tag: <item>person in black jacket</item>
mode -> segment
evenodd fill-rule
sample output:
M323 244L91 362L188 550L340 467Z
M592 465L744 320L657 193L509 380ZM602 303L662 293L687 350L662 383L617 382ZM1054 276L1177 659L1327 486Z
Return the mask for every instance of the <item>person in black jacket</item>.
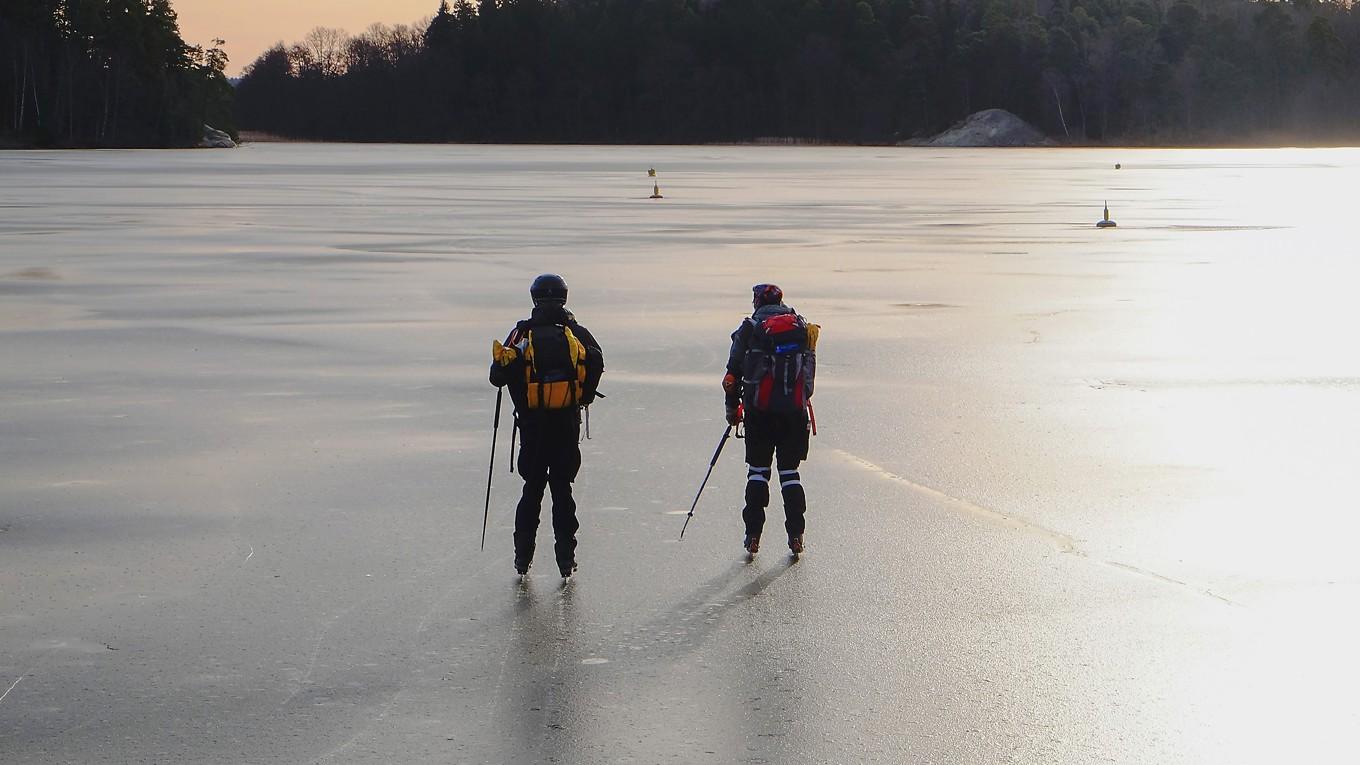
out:
M753 288L753 314L734 331L723 383L727 423L734 426L744 421L746 426L745 445L748 470L743 515L745 527L743 546L750 555L757 554L770 496L769 484L773 467L777 468L784 509L789 548L794 556L802 554L805 525L806 497L798 468L809 452L809 410L815 374L816 325L809 325L794 309L783 304L783 292L777 285L761 284Z
M576 568L575 553L578 523L571 485L581 467L580 436L581 411L594 401L604 367L602 351L593 335L565 308L567 285L557 274L544 274L535 279L530 290L534 305L530 319L518 322L503 344L496 347L489 380L496 387L508 386L515 409L515 423L522 440L516 467L525 484L516 511L514 539L514 567L523 576L532 562L545 488L551 490L556 562L563 577L570 576Z

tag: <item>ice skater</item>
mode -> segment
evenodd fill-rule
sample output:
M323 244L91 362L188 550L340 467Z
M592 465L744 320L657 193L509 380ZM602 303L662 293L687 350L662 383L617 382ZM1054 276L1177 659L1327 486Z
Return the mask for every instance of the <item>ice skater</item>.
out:
M521 576L527 573L533 559L545 488L551 491L555 557L561 575L566 579L576 570L575 552L578 523L572 485L581 465L580 438L581 412L595 400L604 367L602 351L594 337L565 307L568 292L566 282L557 274L543 274L536 278L529 289L534 305L530 319L518 322L505 341L494 345L489 380L496 387L508 386L515 411L515 424L522 441L516 468L525 485L516 510L514 540L514 567Z
M806 498L799 471L800 462L807 458L812 425L811 406L816 365L815 350L819 329L783 303L783 291L773 283L753 286L753 314L734 331L723 384L727 423L734 426L744 421L748 477L745 493L743 548L753 557L759 550L773 470L777 470L784 507L789 549L794 556L803 554Z

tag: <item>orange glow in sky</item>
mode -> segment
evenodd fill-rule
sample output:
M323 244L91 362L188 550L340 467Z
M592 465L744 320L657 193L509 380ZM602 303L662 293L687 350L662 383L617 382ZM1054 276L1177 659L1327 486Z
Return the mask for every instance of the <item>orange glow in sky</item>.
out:
M439 0L278 0L173 0L172 4L178 15L182 35L188 44L208 46L215 37L225 39L230 61L227 72L229 76L236 76L261 53L279 41L288 44L299 41L308 31L317 26L340 28L352 34L360 32L374 22L389 24L410 24L431 17L438 8Z

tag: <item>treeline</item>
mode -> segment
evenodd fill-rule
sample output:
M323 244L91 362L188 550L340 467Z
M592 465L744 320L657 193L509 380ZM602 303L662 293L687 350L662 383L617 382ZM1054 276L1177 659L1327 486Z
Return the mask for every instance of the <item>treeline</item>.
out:
M321 28L297 45L275 47L255 61L238 87L238 113L242 126L291 136L351 140L558 142L680 142L741 141L771 137L853 142L892 142L932 134L978 109L1000 107L1015 112L1061 140L1168 143L1360 139L1360 13L1347 2L1255 2L1248 0L484 0L456 0L420 29L375 27L356 37Z
M233 90L223 73L227 60L220 47L206 49L187 45L181 38L176 17L169 0L0 0L0 143L39 146L176 146L193 144L201 140L205 122L234 134Z

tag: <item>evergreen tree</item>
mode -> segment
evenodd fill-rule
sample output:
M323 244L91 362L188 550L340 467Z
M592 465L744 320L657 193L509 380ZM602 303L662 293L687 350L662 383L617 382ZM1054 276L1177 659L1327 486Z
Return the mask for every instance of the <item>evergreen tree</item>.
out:
M23 144L70 146L170 146L195 144L201 137L205 121L233 133L232 90L224 75L226 60L219 41L210 50L187 46L180 36L177 19L169 0L0 0L0 138Z

